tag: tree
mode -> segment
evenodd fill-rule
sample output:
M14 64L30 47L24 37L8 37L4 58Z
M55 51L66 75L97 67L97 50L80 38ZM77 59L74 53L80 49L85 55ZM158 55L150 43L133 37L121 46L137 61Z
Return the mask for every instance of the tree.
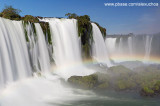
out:
M64 15L66 16L70 19L75 18L73 19L77 19L78 15L77 17L77 14L73 13L68 13Z
M5 7L0 14L0 16L8 19L13 19L11 20L15 19L13 20L18 20L22 17L18 14L22 11L21 10L13 8L12 6L5 6Z

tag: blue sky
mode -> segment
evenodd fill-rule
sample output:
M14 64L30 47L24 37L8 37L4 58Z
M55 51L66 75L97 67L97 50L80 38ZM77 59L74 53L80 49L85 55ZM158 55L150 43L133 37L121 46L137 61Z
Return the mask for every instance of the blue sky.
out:
M113 3L120 2L158 2L159 4L160 5L160 0L0 0L0 10L2 10L5 5L11 5L15 8L22 10L21 16L22 15L30 15L48 17L65 17L65 14L69 12L70 13L75 13L79 15L84 15L86 14L90 16L92 21L98 22L99 24L107 29L107 33L110 34L120 34L133 32L134 33L155 33L160 32L160 6L159 7L106 7L105 8L104 3L109 2L115 2Z

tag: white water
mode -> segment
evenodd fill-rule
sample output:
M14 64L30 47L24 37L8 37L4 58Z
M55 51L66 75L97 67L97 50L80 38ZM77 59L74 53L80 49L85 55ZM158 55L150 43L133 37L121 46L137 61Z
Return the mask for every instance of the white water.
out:
M53 18L49 19L43 19L43 21L49 22L50 27L52 36L53 47L54 49L53 55L55 62L57 66L57 68L55 71L55 73L59 75L65 79L67 80L70 76L76 75L83 76L91 74L95 72L95 71L85 68L82 63L81 48L79 41L78 34L77 24L77 20L73 19L60 19ZM78 67L77 69L75 68Z
M0 25L0 38L4 38L0 40L0 73L1 77L0 84L6 86L5 88L1 89L0 94L0 106L46 106L61 105L65 104L70 101L84 99L90 95L91 97L95 96L94 93L90 92L73 89L69 87L65 86L61 83L61 78L67 79L69 77L73 75L88 75L94 73L95 71L85 68L82 63L81 52L81 48L77 32L77 21L73 20L63 19L65 20L53 19L49 20L51 31L54 51L53 55L57 66L58 67L53 74L40 74L43 76L39 77L28 78L26 77L32 75L30 63L34 71L48 72L50 68L49 54L43 32L39 24L35 24L36 35L33 30L33 26L29 23L29 24L25 26L29 40L28 44L25 39L25 36L22 24L22 21L18 22L2 19L0 18ZM19 81L5 85L6 83L11 82L14 78ZM29 46L27 50L27 45Z
M55 106L64 105L68 105L73 102L80 100L84 100L87 98L95 97L96 95L90 91L87 91L76 89L63 85L59 77L57 76L49 76L53 78L51 79L47 79L49 78L45 76L45 78L41 77L42 78L32 78L19 81L8 86L7 87L1 94L0 92L0 105L3 106Z
M42 72L41 77L26 78L33 74L33 71L50 72L50 63L48 49L43 32L39 24L35 24L37 35L33 32L33 26L30 24L26 25L27 34L29 38L29 42L26 42L25 37L24 29L21 21L12 21L0 18L0 89L0 106L47 106L68 105L72 102L83 99L95 97L94 93L90 91L85 91L77 89L72 88L63 84L62 78L66 79L73 75L88 75L96 72L88 69L83 66L81 55L81 47L77 32L77 24L76 20L72 19L43 19L49 22L51 30L53 45L54 50L52 54L55 60L57 67L51 75L50 73L44 74ZM106 46L100 31L96 25L92 23L93 29L93 36L94 40L93 47L93 54L94 58L99 62L106 63L109 67L110 63L108 56L108 49L112 51L109 51L110 55L114 52L116 52L118 46L120 52L124 53L125 50L130 50L129 54L134 54L134 50L139 46L135 46L134 42L140 42L132 38L126 41L121 38L120 43L116 44L116 38L112 39L106 39ZM155 39L150 40L150 36L146 42L146 43L142 42L140 47L136 52L140 50L144 45L147 58L148 58L148 55L151 55L152 48L152 44ZM148 49L146 45L150 45ZM110 47L108 46L114 44ZM125 48L121 48L124 46Z
M31 64L34 70L34 71L49 72L50 68L50 62L48 49L47 44L45 40L45 37L41 27L40 24L36 23L35 26L36 33L34 33L33 28L33 27L29 22L27 25L26 23L25 29L26 29L29 40L28 45L29 52L30 54Z
M134 55L133 54L133 43L132 45L133 41L132 43L132 37L129 37L128 40L129 52L130 56Z
M83 61L81 59L81 50L79 44L77 28L77 21L73 19L50 19L49 22L53 39L54 53L54 57L56 64L56 65L60 66L65 65L69 63L79 62Z
M128 61L137 61L135 60L143 61L145 63L150 63L154 62L150 59L156 55L158 60L160 52L159 49L159 43L160 39L159 35L137 35L135 36L133 35L129 37L125 37L125 35L120 37L114 38L106 38L106 42L107 48L109 52L109 54L113 54L109 56L112 59L116 62L126 61L126 57ZM124 60L117 60L122 56L123 59L124 57ZM118 59L115 57L113 56L119 56L119 58ZM120 39L120 41L119 42L115 41L117 40Z
M108 55L107 48L105 44L105 42L102 36L102 34L99 29L97 25L93 23L92 22L93 34L93 41L94 39L92 46L92 55L95 60L101 63L104 63L108 65L108 66L112 66L111 65Z
M150 57L151 50L152 46L151 48L152 44L152 38L154 37L150 36L147 36L146 39L145 51L144 62L145 60L149 61Z
M28 52L27 48L27 44L25 38L24 32L22 24L22 22L12 21L6 19L0 18L0 67L0 87L4 86L4 85L9 83L10 82L20 79L30 76L31 76L31 67L30 65Z
M44 35L41 27L39 23L38 23L36 24L35 25L36 31L38 38L38 42L37 40L38 46L38 59L40 66L41 71L45 72L49 72L50 68L50 62L49 55L46 43Z
M110 58L113 54L114 53L115 53L116 48L115 50L116 46L116 38L107 38L106 40L105 38L106 47L107 45L107 50L110 50L108 51L109 53Z
M26 28L28 39L29 37L28 47L29 51L28 49L30 55L31 63L32 66L34 71L40 71L39 65L37 64L39 64L38 61L38 49L37 51L38 47L37 42L37 37L34 32L33 30L33 26L29 23L25 26L25 30Z

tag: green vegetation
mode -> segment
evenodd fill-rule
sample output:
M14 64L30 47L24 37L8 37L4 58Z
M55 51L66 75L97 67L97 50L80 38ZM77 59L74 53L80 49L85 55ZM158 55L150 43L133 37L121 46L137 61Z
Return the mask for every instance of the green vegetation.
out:
M78 16L74 13L73 14L69 13L65 14L65 16L66 16L70 19L75 18L73 19L77 19Z
M71 14L72 13L68 13L64 16L66 16L70 19L77 19L78 23L78 33L80 38L81 36L82 50L84 51L83 56L83 58L90 58L90 52L89 52L91 49L91 41L93 41L92 32L92 26L90 21L90 17L88 15L80 16L76 15L75 13Z
M36 37L37 35L35 25L36 24L32 23L24 21L23 20L23 24L25 35L26 41L29 42L28 34L29 35L30 34L31 36L32 32L27 32L26 26L30 23L30 24L33 30L33 33Z
M26 41L29 42L29 39L27 33L26 26L23 24L25 35Z
M30 22L33 27L35 36L36 34L36 32L34 23L39 23L40 24L42 29L45 36L47 36L48 43L51 44L52 44L52 42L50 30L49 23L47 22L40 22L38 18L39 17L35 17L30 15L26 15L25 17L22 17L22 21L23 20L25 24L29 22Z
M91 85L94 85L87 88L89 89L108 90L113 89L111 90L122 91L131 91L141 92L139 93L143 96L149 96L160 95L160 71L157 67L149 66L148 66L137 68L133 71L123 66L114 66L110 68L109 68L106 73L101 73L99 72L89 76L85 76L85 80L86 79L90 78L88 79L92 80L91 76L97 76L97 80L94 82L97 82ZM76 85L83 86L84 86L84 85L75 81L76 77L75 75L73 79L73 77L69 78L73 80L68 81L73 85L78 84ZM80 77L77 81L85 83L85 87L86 85L91 83L88 83L93 81L84 80L80 79L84 77ZM80 87L82 88L84 87Z
M79 37L81 37L82 48L84 52L83 55L84 60L86 58L90 58L91 56L90 52L91 50L91 44L93 40L92 31L92 27L90 17L88 15L78 16L77 14L73 13L74 14L68 13L64 16L66 16L70 19L77 19L78 27L78 31ZM13 20L20 20L24 21L23 23L24 25L24 29L28 23L29 22L32 26L34 30L34 32L36 36L36 32L35 28L34 23L40 23L41 26L45 35L46 36L47 36L49 44L52 44L51 35L49 25L47 22L40 22L38 18L43 18L41 17L35 17L30 15L26 15L23 17L22 17L18 14L22 11L21 10L13 8L12 6L5 6L5 7L1 13L0 12L0 17L1 17ZM97 23L96 23L100 30L104 36L105 38L106 34L106 29L102 27ZM26 28L25 30L26 40L29 41L28 36L27 38L27 33Z
M109 83L107 82L106 82L99 84L97 87L97 89L107 89L109 87Z
M150 84L154 86L147 86L143 87L141 91L141 95L146 96L153 96L159 94L160 94L160 80L156 81L155 80L155 85L152 81L152 84Z
M48 22L40 22L41 27L45 35L46 36L47 36L48 43L51 44L52 44L51 34L49 24Z
M69 82L76 87L84 88L85 89L89 89L94 87L98 82L97 83L98 80L97 75L93 74L92 75L81 77L83 76L73 76L68 79L68 83Z
M78 14L72 13L68 13L64 15L66 16L70 19L77 19L79 21L78 25L79 23L79 27L77 28L81 28L79 30L79 35L80 37L82 33L85 33L82 31L89 28L89 25L91 25L91 21L89 16L88 15L80 16L76 15ZM101 26L96 22L92 22L94 23L98 26L103 36L106 37L106 29Z
M106 38L106 28L104 28L98 24L99 23L94 22L99 28L104 38L105 36Z
M30 15L26 15L23 17L22 17L18 14L22 11L21 10L13 8L12 6L5 6L5 7L1 13L0 12L0 17L1 17L13 20L22 20L23 22L24 29L26 41L29 42L28 33L32 33L31 32L27 32L26 28L26 24L27 26L30 22L32 29L33 27L33 31L35 36L37 35L36 32L35 26L34 23L40 23L40 24L45 35L46 36L47 36L49 44L52 44L51 36L50 32L49 23L47 22L40 22L38 18L39 17L35 17Z
M78 31L80 38L81 36L82 50L84 50L85 55L83 55L83 58L90 58L90 52L89 52L91 49L91 45L90 41L93 41L92 30L92 26L90 22L90 17L86 15L82 16L80 16L77 18L78 22Z
M39 23L39 22L38 18L30 15L24 15L26 16L22 17L22 20L25 22L38 23Z
M66 16L70 19L77 19L78 23L78 33L80 38L81 36L82 50L84 51L83 56L83 58L90 58L91 56L90 57L91 44L93 40L92 31L92 27L90 17L88 15L78 16L77 14L73 13L74 14L68 13L64 16ZM106 29L102 27L97 23L96 22L97 26L101 29L100 30L104 36L105 38L106 34Z
M154 95L154 91L151 89L147 87L143 87L145 88L142 88L141 93L141 95L146 96L153 96Z
M1 17L13 20L20 20L21 18L22 17L18 14L22 11L21 10L13 8L12 6L5 6L5 7L0 14L0 18Z

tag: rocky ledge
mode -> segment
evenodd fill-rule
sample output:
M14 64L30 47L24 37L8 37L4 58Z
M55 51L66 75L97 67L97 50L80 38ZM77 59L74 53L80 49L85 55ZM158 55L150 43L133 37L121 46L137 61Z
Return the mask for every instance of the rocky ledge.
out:
M119 92L122 91L132 91L139 92L141 96L151 96L160 95L160 72L159 68L150 66L146 66L137 68L133 70L131 70L125 67L120 65L121 66L115 66L110 68L105 72L98 72L91 75L85 76L71 76L68 80L69 84L70 84L74 87L81 88L81 89L100 90L114 90Z

